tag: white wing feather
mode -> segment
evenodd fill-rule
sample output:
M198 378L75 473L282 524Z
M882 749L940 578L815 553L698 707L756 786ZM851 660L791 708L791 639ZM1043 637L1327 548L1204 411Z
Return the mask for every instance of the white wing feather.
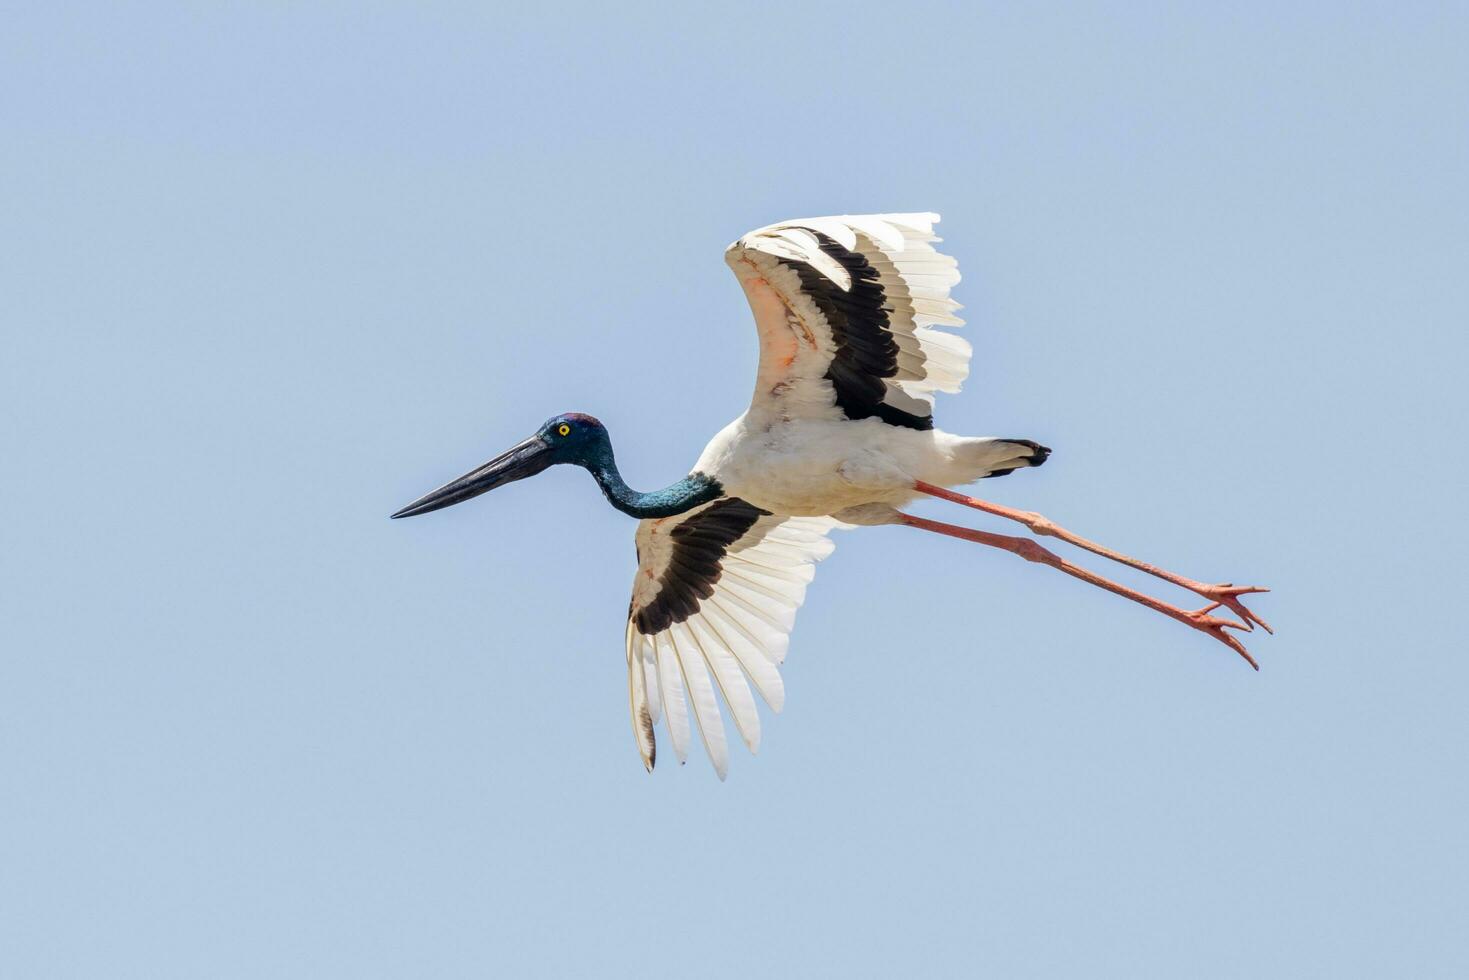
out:
M933 225L940 217L930 212L795 219L752 231L730 245L725 254L749 300L761 339L761 364L752 408L774 410L787 417L842 418L827 372L837 348L829 323L788 262L806 263L845 293L852 289L852 279L845 268L824 251L816 232L861 257L876 273L888 322L886 330L900 350L898 372L882 379L887 390L886 403L912 415L931 415L934 392L957 392L968 374L972 347L964 340L935 328L963 325L949 291L961 280L956 260L933 249Z
M661 578L674 558L673 531L705 508L674 517L640 522L637 538L640 561L634 584L627 639L634 728L643 762L651 769L654 753L651 726L664 719L679 762L686 762L692 715L716 771L723 780L728 769L728 751L719 703L722 699L750 752L759 751L761 726L755 692L777 713L783 708L785 693L778 666L784 659L795 614L814 575L814 564L834 550L828 532L845 525L831 518L761 516L745 534L729 545L721 560L711 596L699 600L697 611L651 635L643 635L634 624L638 612L658 598Z

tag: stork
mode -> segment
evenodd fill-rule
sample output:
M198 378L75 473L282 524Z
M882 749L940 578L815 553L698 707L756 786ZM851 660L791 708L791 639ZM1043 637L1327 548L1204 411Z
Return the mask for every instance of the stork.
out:
M654 727L663 717L678 761L686 762L694 724L720 780L727 774L728 752L720 699L751 752L758 751L762 728L751 686L776 713L784 704L780 665L816 562L832 552L831 531L859 526L900 525L1002 549L1141 604L1227 645L1258 671L1258 664L1231 630L1271 629L1240 600L1265 588L1198 582L1103 547L1032 513L971 497L951 488L1045 464L1051 450L1032 439L954 436L933 427L933 394L957 391L967 375L971 347L942 328L962 325L949 291L960 279L956 261L933 248L935 213L800 218L760 228L738 239L724 252L754 313L760 349L755 391L748 409L712 439L689 474L659 491L635 492L621 478L607 430L596 418L580 413L557 415L508 451L392 514L398 519L435 511L563 463L587 469L613 507L638 519L637 559L625 637L632 728L643 765L651 772L656 758ZM1028 538L965 528L906 513L900 508L926 495L973 508L1163 579L1208 601L1198 610L1175 606L1081 568ZM1225 608L1239 619L1213 614Z

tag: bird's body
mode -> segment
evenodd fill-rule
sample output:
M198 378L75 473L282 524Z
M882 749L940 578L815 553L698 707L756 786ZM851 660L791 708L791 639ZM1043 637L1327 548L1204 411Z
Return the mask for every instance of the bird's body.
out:
M861 507L864 514L878 514L877 507L899 508L919 495L912 487L915 479L942 486L961 486L1002 470L1031 465L1038 449L1032 444L998 439L957 437L937 429L923 430L892 426L874 418L852 421L785 419L746 413L721 430L704 450L693 469L717 479L728 493L772 512L796 516L829 516L853 523L873 523L872 519L848 520L861 515L847 513Z
M777 712L785 699L778 667L816 562L831 553L830 531L856 525L902 524L1002 548L1130 598L1221 640L1251 659L1225 628L1249 628L1257 620L1238 600L1253 589L1205 585L1110 552L1037 516L962 496L948 489L1046 462L1050 450L1029 439L955 436L934 428L933 394L956 391L969 372L970 346L944 328L962 325L949 289L959 281L957 262L933 249L933 213L802 218L758 229L725 250L754 315L761 348L755 388L749 408L712 439L688 475L663 489L642 494L628 487L617 470L610 438L599 420L576 412L550 419L531 439L394 514L407 517L451 505L560 462L580 465L590 472L614 507L641 519L636 536L638 560L626 630L629 700L638 749L650 771L655 761L654 725L665 715L676 755L684 760L695 723L721 779L728 765L721 700L752 752L760 742L756 692ZM1125 588L1061 560L1032 541L947 525L903 513L902 506L923 495L949 499L1011 520L1179 584L1212 600L1213 606L1191 613ZM1207 615L1221 604L1241 615L1242 624Z

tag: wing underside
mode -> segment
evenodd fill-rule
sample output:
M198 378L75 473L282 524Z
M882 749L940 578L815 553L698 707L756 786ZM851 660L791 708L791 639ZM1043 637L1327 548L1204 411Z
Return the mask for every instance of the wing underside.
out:
M761 344L760 366L751 410L772 412L787 418L863 419L875 416L890 424L918 429L932 429L933 393L957 391L967 375L971 348L965 340L939 328L963 325L949 291L960 279L956 261L933 248L935 213L801 218L752 231L727 248L726 261L736 273L754 314Z
M694 728L698 730L710 759L722 780L729 766L726 735L719 704L722 700L740 736L752 752L758 750L761 728L756 693L777 713L784 704L784 690L778 667L784 658L795 615L817 563L834 548L827 535L838 523L830 518L794 518L771 514L734 497L726 497L676 517L641 522L637 535L639 562L629 612L626 640L632 722L640 753L650 771L656 758L654 726L664 718L676 757L685 762Z

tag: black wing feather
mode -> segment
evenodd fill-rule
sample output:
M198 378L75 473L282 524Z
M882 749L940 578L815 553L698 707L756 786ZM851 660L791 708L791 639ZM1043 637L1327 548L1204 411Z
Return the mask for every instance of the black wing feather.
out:
M851 289L845 290L806 262L782 257L777 261L798 273L803 292L810 297L830 325L836 350L825 377L834 387L836 404L849 419L856 420L875 416L888 424L922 430L933 429L932 414L917 415L887 404L884 400L888 390L884 380L897 376L899 347L891 333L887 299L878 274L864 256L846 248L832 238L813 229L806 229L818 239L822 251L845 269L851 279Z

